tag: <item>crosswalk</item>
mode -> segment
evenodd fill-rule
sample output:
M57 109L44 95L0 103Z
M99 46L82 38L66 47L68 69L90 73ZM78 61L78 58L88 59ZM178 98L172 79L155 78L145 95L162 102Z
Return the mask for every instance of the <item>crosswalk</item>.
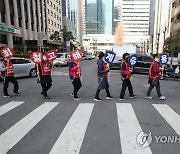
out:
M51 154L76 154L80 153L83 142L86 137L87 130L91 125L88 123L93 122L93 120L90 121L96 104L90 103L80 103L74 110L71 116L67 122L63 130L60 134L48 153ZM117 126L119 130L119 137L121 149L121 154L153 154L151 147L141 148L137 143L137 134L143 130L131 103L116 103L116 111L117 115L116 120L118 125ZM23 139L41 120L45 119L48 114L61 104L60 102L46 102L39 106L17 122L11 127L5 131L0 135L0 154L5 154L15 147L18 142L23 141ZM153 104L154 111L158 113L172 129L174 131L180 136L180 116L170 107L166 104ZM0 107L0 117L5 116L16 108L25 104L25 102L21 101L20 102L16 101L13 101L1 106Z

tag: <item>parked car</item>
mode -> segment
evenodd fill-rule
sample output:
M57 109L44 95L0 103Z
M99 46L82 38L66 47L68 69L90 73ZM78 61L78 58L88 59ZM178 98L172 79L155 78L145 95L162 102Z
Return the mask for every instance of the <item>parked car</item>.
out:
M85 60L92 60L93 59L92 55L86 55L85 58Z
M28 59L24 58L22 58L14 57L10 59L11 63L13 63L14 67L14 71L15 77L23 77L27 76L32 77L38 76L37 75L35 67L35 64ZM0 71L4 71L6 70L2 67L4 67L2 63L2 58L0 61Z
M136 65L135 65L133 69L134 73L139 73L148 74L151 63L153 60L153 58L149 56L145 55L137 55L138 59L138 61Z
M116 56L114 60L110 65L110 69L116 69L120 70L121 69L121 65L122 57L120 56Z
M69 57L67 53L58 53L58 57L53 61L53 65L56 66L67 66L69 59Z

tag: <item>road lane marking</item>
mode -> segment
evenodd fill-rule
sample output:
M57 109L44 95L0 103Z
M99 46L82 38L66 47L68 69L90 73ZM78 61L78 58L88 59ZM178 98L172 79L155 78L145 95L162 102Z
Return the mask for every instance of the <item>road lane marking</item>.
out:
M87 126L92 112L94 105L95 104L79 104L79 105L75 111L74 112L58 139L51 150L49 154L71 154L76 153L78 154L80 151L81 146L83 141Z
M12 101L0 107L0 116L1 116L6 113L15 108L24 103L25 102L14 101Z
M116 103L117 111L117 115L119 128L121 144L122 152L122 154L152 154L150 147L142 148L140 148L136 140L137 136L142 130L137 118L133 109L132 105L127 103Z
M168 123L176 132L179 136L180 134L180 116L166 104L153 104L153 105L156 109L161 115Z
M14 125L1 135L0 136L0 154L4 154L8 152L11 148L23 138L30 130L52 110L58 103L56 102L46 102L40 106L26 116Z

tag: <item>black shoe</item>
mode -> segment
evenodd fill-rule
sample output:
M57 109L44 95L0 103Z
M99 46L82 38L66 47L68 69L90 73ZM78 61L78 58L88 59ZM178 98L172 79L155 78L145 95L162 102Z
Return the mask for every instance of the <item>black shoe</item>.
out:
M44 98L48 100L51 99L49 96L44 96Z
M75 100L80 100L81 98L77 96L77 97L72 98Z
M123 98L119 98L120 101L125 101L127 99Z
M14 96L20 96L20 93L16 92L18 93L14 93Z
M114 98L111 96L107 96L106 99L108 100L112 100Z
M93 99L96 101L102 101L102 99L98 98Z
M132 99L138 97L136 96L138 95L134 95L129 97Z
M4 98L9 97L10 97L12 96L8 94L3 96Z

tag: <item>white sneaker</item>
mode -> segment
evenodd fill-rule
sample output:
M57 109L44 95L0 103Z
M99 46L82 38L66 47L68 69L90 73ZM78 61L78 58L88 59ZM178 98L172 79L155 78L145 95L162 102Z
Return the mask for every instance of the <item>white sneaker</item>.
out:
M152 99L154 98L150 96L146 96L145 99Z
M161 96L160 98L159 96L159 100L165 100L167 98L165 96Z

